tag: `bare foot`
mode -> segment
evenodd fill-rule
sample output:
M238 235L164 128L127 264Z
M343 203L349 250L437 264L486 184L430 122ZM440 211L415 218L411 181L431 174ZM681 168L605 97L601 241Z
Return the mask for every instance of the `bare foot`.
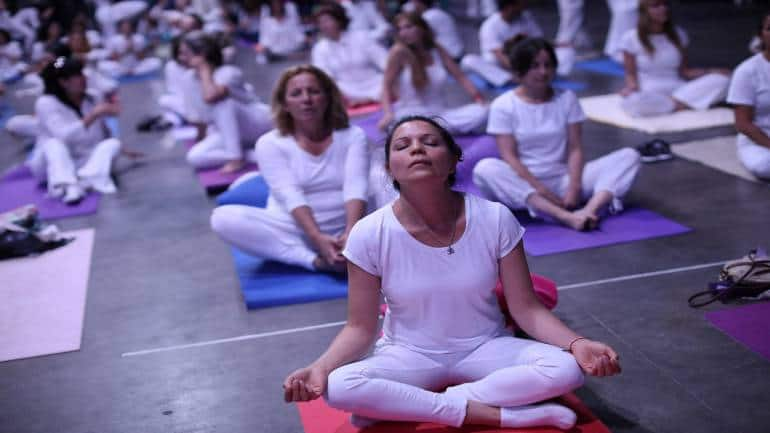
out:
M346 272L346 262L337 262L333 264L329 263L320 256L316 256L313 262L313 266L316 270L321 272L336 273L342 274Z
M581 228L577 228L573 227L577 230L586 231L591 231L597 229L599 224L599 217L594 213L588 211L585 208L574 211L572 214L578 217L578 219L583 221Z
M240 160L233 160L228 162L220 168L220 172L228 174L237 172L241 170L245 165L245 161L238 159Z

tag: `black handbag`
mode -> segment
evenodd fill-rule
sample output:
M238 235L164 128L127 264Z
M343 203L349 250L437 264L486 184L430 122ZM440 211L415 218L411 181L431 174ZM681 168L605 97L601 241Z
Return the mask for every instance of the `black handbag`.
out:
M718 300L724 303L739 298L755 298L770 289L770 259L766 254L755 249L750 251L748 255L740 259L727 262L720 272L719 281L709 284L708 289L694 294L688 299L688 304L692 307L702 307Z
M45 224L39 220L37 210L34 206L25 206L0 215L0 260L35 255L66 245L74 239L61 237L56 226Z

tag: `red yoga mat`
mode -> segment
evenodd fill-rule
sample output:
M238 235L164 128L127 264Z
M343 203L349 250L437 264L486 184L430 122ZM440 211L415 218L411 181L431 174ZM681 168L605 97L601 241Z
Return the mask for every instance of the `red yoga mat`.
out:
M458 433L557 433L562 431L558 429L542 427L538 428L513 429L478 426L458 428L429 423L381 422L364 429L360 429L353 426L349 423L350 414L329 407L323 399L317 399L310 402L297 404L299 412L305 433ZM571 429L568 433L610 433L609 429L585 407L579 399L573 394L567 394L559 399L559 402L573 409L578 416L577 425Z

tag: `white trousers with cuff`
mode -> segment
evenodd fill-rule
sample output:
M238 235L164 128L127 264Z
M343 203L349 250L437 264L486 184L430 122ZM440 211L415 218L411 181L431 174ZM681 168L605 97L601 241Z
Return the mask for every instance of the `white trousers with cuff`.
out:
M517 407L563 395L582 385L584 376L573 356L557 347L534 341L504 336L489 340L472 351L443 354L427 354L415 351L401 345L379 343L372 355L362 360L338 368L329 375L326 397L329 406L371 419L394 421L432 422L458 427L465 419L468 399L496 407ZM439 392L449 385L445 392Z
M718 103L725 100L729 85L730 77L715 73L710 73L693 80L671 85L671 89L642 90L634 93L624 98L621 105L624 111L633 117L641 117L661 115L673 112L676 108L676 100L695 110L705 110Z
M73 154L67 144L58 139L51 138L38 142L27 164L35 176L42 181L47 181L49 192L52 192L55 187L62 185L71 185L81 183L102 193L113 193L118 191L111 178L112 162L121 150L121 142L115 138L108 138L97 143L88 154L80 156Z
M629 148L623 148L585 164L581 181L582 199L587 200L598 191L608 191L615 199L620 200L626 195L633 183L640 167L640 155L636 150ZM508 163L499 158L485 158L478 162L473 171L473 181L487 199L500 202L512 209L521 209L528 208L527 200L530 195L536 192L532 185L515 173ZM538 179L550 190L562 198L566 194L570 179L568 174Z
M267 209L243 205L225 205L215 208L211 217L211 227L224 241L252 255L267 259L314 270L313 263L318 254L309 239L291 215L276 209L271 209L269 203ZM345 215L343 211L339 218L316 219L321 232L335 236L340 235L345 230Z
M250 148L254 146L258 138L273 127L269 107L265 104L257 102L248 105L237 102L231 98L227 98L210 106L212 124L216 132L209 133L204 139L194 145L187 153L187 160L193 167L200 168L218 167L230 161L242 159L244 145Z
M745 135L739 134L737 140L737 154L739 159L746 169L755 176L762 179L770 180L770 148L758 145ZM766 135L769 132L765 131Z

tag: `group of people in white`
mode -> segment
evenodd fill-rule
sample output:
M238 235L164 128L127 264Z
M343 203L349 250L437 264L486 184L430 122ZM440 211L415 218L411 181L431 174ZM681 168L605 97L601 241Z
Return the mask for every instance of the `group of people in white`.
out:
M620 372L618 356L609 346L574 333L535 299L522 245L523 229L509 209L524 209L577 230L592 231L606 212L619 213L641 165L638 151L625 147L586 163L580 133L585 117L575 93L551 86L558 73L568 73L581 40L582 1L557 1L562 15L556 43L548 42L524 0L498 0L479 30L481 54L467 53L453 18L431 0L410 0L389 24L373 1L340 0L321 3L312 14L319 34L310 53L311 64L287 68L278 80L269 105L259 100L243 71L231 62L235 50L226 35L238 30L238 20L259 33L255 60L264 62L297 52L311 42L296 5L289 1L248 2L235 12L229 2L175 0L171 6L147 8L145 1L98 2L96 16L102 32L91 29L81 17L66 26L50 18L56 8L49 4L11 16L0 1L0 79L21 78L27 94L38 92L34 113L13 118L6 127L12 134L34 138L35 145L27 164L54 197L76 204L90 188L107 194L116 191L110 173L114 158L127 152L105 123L120 112L115 78L163 69L167 92L158 101L169 123L197 125L198 137L186 155L191 166L237 172L253 159L270 190L266 208L230 204L214 209L210 225L223 240L251 254L316 271L348 273L350 309L347 324L321 358L289 375L284 384L286 401L302 401L324 396L331 405L354 413L353 424L364 426L381 420L430 421L456 426L471 424L513 427L547 425L567 429L576 422L573 410L555 403L539 403L581 386L584 374L607 376ZM633 116L663 115L682 109L703 110L726 99L735 106L739 158L757 177L770 178L770 13L763 16L758 30L759 52L734 70L691 68L686 61L687 33L673 23L668 0L607 0L613 15L605 51L624 64L623 109ZM453 135L485 133L495 136L501 158L484 158L473 167L472 180L484 197L453 191L462 152ZM351 122L347 109L374 102L382 108L378 126L388 133L384 143L369 143L363 130ZM491 289L502 280L507 306L521 328L540 342L511 337ZM518 86L489 102L465 74L476 73L495 87L514 81ZM163 66L144 34L162 34L172 38L172 57ZM448 105L444 97L450 79L469 95L466 105ZM376 340L380 294L388 304L382 336ZM376 339L374 354L365 355Z

